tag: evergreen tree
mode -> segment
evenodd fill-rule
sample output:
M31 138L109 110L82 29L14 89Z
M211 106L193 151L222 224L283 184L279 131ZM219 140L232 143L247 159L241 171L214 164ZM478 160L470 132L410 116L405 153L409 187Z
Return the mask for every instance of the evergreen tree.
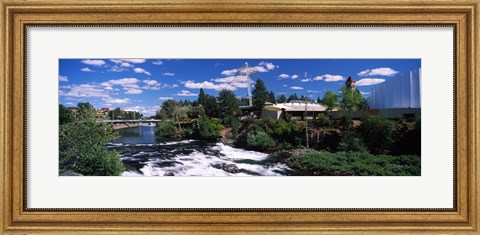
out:
M219 101L221 108L221 117L223 118L229 116L236 116L236 114L240 112L239 106L239 102L236 97L235 95L231 90L223 89L219 94Z
M298 98L296 94L293 94L289 96L287 100L287 102L290 102L294 100L298 100Z
M204 91L203 88L200 88L198 99L198 103L203 106L205 106L206 102L206 96Z
M256 83L252 92L253 104L254 107L255 105L256 110L261 111L266 101L267 101L270 99L270 95L266 88L265 84L262 79L258 79L256 82Z
M285 103L287 100L286 96L283 94L282 94L278 97L277 102L278 103Z
M274 103L275 103L275 95L273 91L270 91L269 96L269 102Z
M63 105L61 103L59 106L59 121L60 125L67 123L72 121L73 116L73 112L69 109Z

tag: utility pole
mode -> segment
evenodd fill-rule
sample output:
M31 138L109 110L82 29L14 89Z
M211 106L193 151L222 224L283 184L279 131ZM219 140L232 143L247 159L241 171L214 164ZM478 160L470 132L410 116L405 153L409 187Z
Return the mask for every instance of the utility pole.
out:
M308 150L309 147L309 143L308 128L308 122L307 111L307 107L308 101L305 101L305 116L306 132L305 130L306 134L306 146Z
M251 81L249 76L248 63L246 62L244 67L248 83L248 94L249 106L252 106L253 105L252 102L251 85Z

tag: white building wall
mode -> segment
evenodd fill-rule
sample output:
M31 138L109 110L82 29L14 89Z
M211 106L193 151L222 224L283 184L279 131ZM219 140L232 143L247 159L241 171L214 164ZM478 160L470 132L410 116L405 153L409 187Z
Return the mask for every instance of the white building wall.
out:
M370 109L404 108L421 108L421 68L419 70L401 74L382 83L375 86L372 90L369 98L367 99Z

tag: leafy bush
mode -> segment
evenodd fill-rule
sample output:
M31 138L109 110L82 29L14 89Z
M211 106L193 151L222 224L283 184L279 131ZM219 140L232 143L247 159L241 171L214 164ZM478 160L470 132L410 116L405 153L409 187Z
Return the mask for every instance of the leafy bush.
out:
M341 151L349 151L364 152L368 152L367 148L365 144L360 135L357 134L353 128L345 131L344 132L339 143L338 144L338 150Z
M247 142L247 147L258 150L265 150L275 146L275 141L266 133L262 131L258 131L255 135L252 135L248 137Z
M362 124L360 127L360 132L366 145L372 153L382 153L388 151L392 146L395 141L395 135L396 131L395 122L385 117L379 116L367 116L362 119Z
M217 123L206 117L202 117L197 120L196 131L197 137L203 140L212 140L210 141L216 140L220 135L220 131L225 127L222 125Z
M121 174L125 169L123 163L119 159L118 153L114 151L109 151L102 149L95 149L87 152L83 152L79 154L78 159L75 161L74 170L85 175L94 176L116 176Z
M155 132L159 136L168 138L169 137L175 137L176 131L176 129L173 122L168 121L165 121L157 123L157 126Z
M95 111L89 103L81 103L82 105L79 104L79 112L73 117L71 122L66 123L60 126L59 141L60 139L60 166L69 169L74 169L85 175L119 175L123 170L123 164L117 152L106 150L106 144L110 141L119 137L118 133L114 132L112 124L97 122L95 118Z
M303 157L295 158L293 165L296 167L312 172L316 175L360 175L365 176L369 175L382 176L398 176L413 175L417 176L421 175L421 157L414 155L403 155L399 156L383 155L374 155L363 152L339 152L335 153L312 151L304 154Z
M228 127L232 128L232 132L235 134L237 134L239 129L240 123L236 117L231 116L227 116L222 119L222 124Z
M313 123L315 126L324 127L328 127L332 126L332 122L328 116L322 113L319 113L316 118L313 122Z

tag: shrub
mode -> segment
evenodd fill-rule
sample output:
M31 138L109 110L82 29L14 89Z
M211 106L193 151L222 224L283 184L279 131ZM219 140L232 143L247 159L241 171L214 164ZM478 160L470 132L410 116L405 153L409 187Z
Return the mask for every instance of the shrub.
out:
M255 135L252 135L248 137L247 142L247 147L258 150L265 150L271 148L275 146L275 141L266 133L262 131L258 131Z
M372 153L380 153L388 151L392 146L395 141L395 137L396 129L394 121L384 117L380 116L367 116L362 119L362 124L360 127L360 132L366 145Z
M339 152L335 153L312 151L306 153L300 158L296 158L293 164L297 167L307 169L317 175L366 175L389 176L412 175L416 175L417 176L421 174L421 157L414 155L404 155L400 156L382 155L374 155L363 152Z
M237 134L239 129L240 123L236 117L231 116L227 116L222 119L222 124L228 127L232 128L232 132L235 134Z
M332 122L328 116L322 113L319 113L317 116L316 120L313 121L313 124L316 126L324 127L328 127L332 126Z
M112 124L97 122L95 118L95 110L89 106L88 102L81 105L79 103L79 111L72 121L64 124L60 126L59 140L60 144L60 166L69 169L73 169L85 175L119 175L123 170L123 164L117 152L106 150L106 144L110 141L119 137L118 133L114 132Z
M176 129L173 122L167 121L163 121L165 122L159 122L157 125L155 132L159 136L168 138L169 137L175 137L176 131Z
M356 133L354 129L352 127L351 129L345 130L338 145L338 150L341 151L351 151L364 152L368 152L365 144L360 135Z
M121 174L125 169L123 163L119 160L118 153L114 151L109 151L101 149L97 150L92 150L87 152L83 152L79 154L78 158L75 162L74 170L85 175L94 176L116 176Z
M213 121L206 117L200 117L202 118L197 119L196 131L198 138L202 139L203 140L208 140L212 141L217 139L220 135L220 131L224 128L224 126Z

